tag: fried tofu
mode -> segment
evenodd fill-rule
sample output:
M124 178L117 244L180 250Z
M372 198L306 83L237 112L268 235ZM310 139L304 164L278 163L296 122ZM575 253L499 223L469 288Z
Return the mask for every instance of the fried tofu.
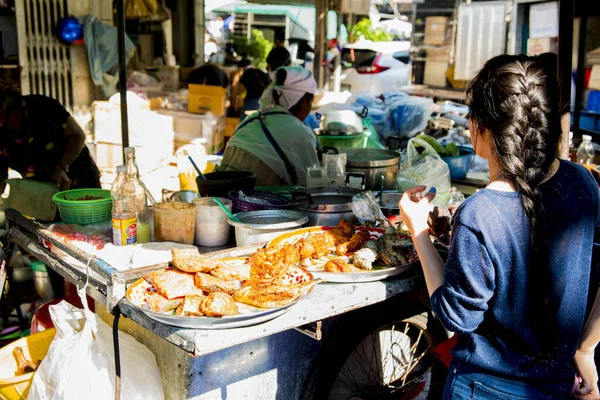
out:
M218 292L222 292L228 294L233 294L239 287L239 283L237 284L232 281L225 281L221 279L215 277L208 274L200 273L195 274L195 286L204 292L211 293Z
M166 268L168 269L151 273L145 277L146 281L150 282L158 291L162 295L168 299L182 298L187 295L203 295L202 291L195 286L194 281L194 275L171 268Z
M201 310L201 303L205 300L206 296L199 296L193 295L195 296L185 296L182 302L177 309L176 315L183 316L204 316L204 314Z
M210 275L225 281L244 281L250 279L250 266L246 264L231 265L224 263L220 263L216 268L210 271Z
M211 317L234 316L239 314L239 310L234 300L230 295L223 293L211 293L202 301L200 308L203 313L208 316Z
M202 272L204 273L209 272L218 265L214 260L201 256L197 249L177 249L175 248L171 250L173 266L182 271L191 273Z
M159 312L166 312L171 311L175 309L182 304L183 298L168 299L156 291L156 290L150 289L145 292L144 296L147 303L149 307L152 311Z

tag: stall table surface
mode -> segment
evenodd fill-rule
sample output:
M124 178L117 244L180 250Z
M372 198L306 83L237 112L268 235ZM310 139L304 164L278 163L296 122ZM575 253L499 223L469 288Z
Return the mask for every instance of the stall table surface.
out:
M211 330L180 328L164 324L152 319L138 309L124 297L127 285L152 271L166 267L165 263L124 271L117 270L104 262L63 241L44 226L27 218L13 210L7 210L6 214L9 225L9 240L18 245L71 282L81 287L87 281L86 265L89 266L88 294L111 311L118 306L123 315L192 355L197 357L205 355L291 329L295 329L314 337L319 334L319 328L312 325L327 318L384 301L389 298L423 286L423 278L420 268L416 267L394 278L376 282L347 284L320 283L304 298L294 305L284 314L270 321L256 325L240 328ZM248 255L264 244L220 250L206 255L212 257L235 257ZM47 249L53 247L53 252Z

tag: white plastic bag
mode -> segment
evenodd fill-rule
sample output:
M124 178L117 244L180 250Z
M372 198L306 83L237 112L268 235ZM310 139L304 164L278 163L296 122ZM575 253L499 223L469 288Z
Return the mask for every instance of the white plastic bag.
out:
M397 175L397 190L404 191L409 188L420 185L426 186L428 191L432 187L436 188L438 196L442 197L450 191L450 173L448 165L444 162L435 150L428 143L416 137L409 140L407 147L406 152ZM425 149L421 155L416 147L417 144Z
M85 296L79 293L85 309L79 309L64 301L50 307L50 314L57 331L48 353L35 374L27 400L71 400L88 399L109 400L115 398L115 367L112 328L89 310ZM164 396L160 373L153 353L126 333L119 332L119 342L121 369L121 400L163 400Z

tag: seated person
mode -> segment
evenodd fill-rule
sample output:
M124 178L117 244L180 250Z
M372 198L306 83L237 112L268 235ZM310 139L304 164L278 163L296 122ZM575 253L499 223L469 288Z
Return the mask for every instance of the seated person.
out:
M306 185L307 168L319 164L316 148L316 139L314 134L303 122L310 112L317 85L310 71L300 67L281 67L275 73L275 81L264 92L260 100L260 111L248 116L246 120L239 125L234 135L227 144L220 170L238 170L254 172L257 176L256 186L281 185Z

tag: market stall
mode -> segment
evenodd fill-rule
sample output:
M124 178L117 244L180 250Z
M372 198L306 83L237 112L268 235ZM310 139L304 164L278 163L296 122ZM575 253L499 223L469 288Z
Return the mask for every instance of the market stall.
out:
M347 316L351 318L353 310L386 310L381 307L373 309L367 307L399 297L404 301L392 301L388 306L401 304L404 309L384 317L390 322L414 319L413 324L424 331L428 328L426 307L419 305L418 291L423 287L423 278L418 268L411 268L396 278L381 281L349 284L321 283L308 295L280 316L267 322L244 327L225 329L187 329L168 325L150 317L124 297L127 286L142 276L165 267L161 264L121 271L85 252L48 230L46 226L30 220L16 212L8 210L7 215L9 223L9 241L16 244L58 272L69 281L81 286L87 279L86 266L90 267L88 293L97 301L97 313L110 320L107 312L122 313L128 320L121 326L156 353L167 398L191 397L207 399L212 388L226 389L228 393L254 393L261 398L279 396L296 399L300 388L308 377L313 362L322 350L319 342L323 332L329 332L329 341L335 340L332 328ZM413 344L410 360L404 371L411 371L431 350L435 340L442 340L439 335L437 339L427 338L428 346L419 346L419 338ZM248 255L257 249L256 245L208 253L209 257L216 258ZM281 377L261 377L259 371L287 371L293 384L281 385ZM240 371L232 366L244 363L244 370ZM427 332L436 332L431 326Z

